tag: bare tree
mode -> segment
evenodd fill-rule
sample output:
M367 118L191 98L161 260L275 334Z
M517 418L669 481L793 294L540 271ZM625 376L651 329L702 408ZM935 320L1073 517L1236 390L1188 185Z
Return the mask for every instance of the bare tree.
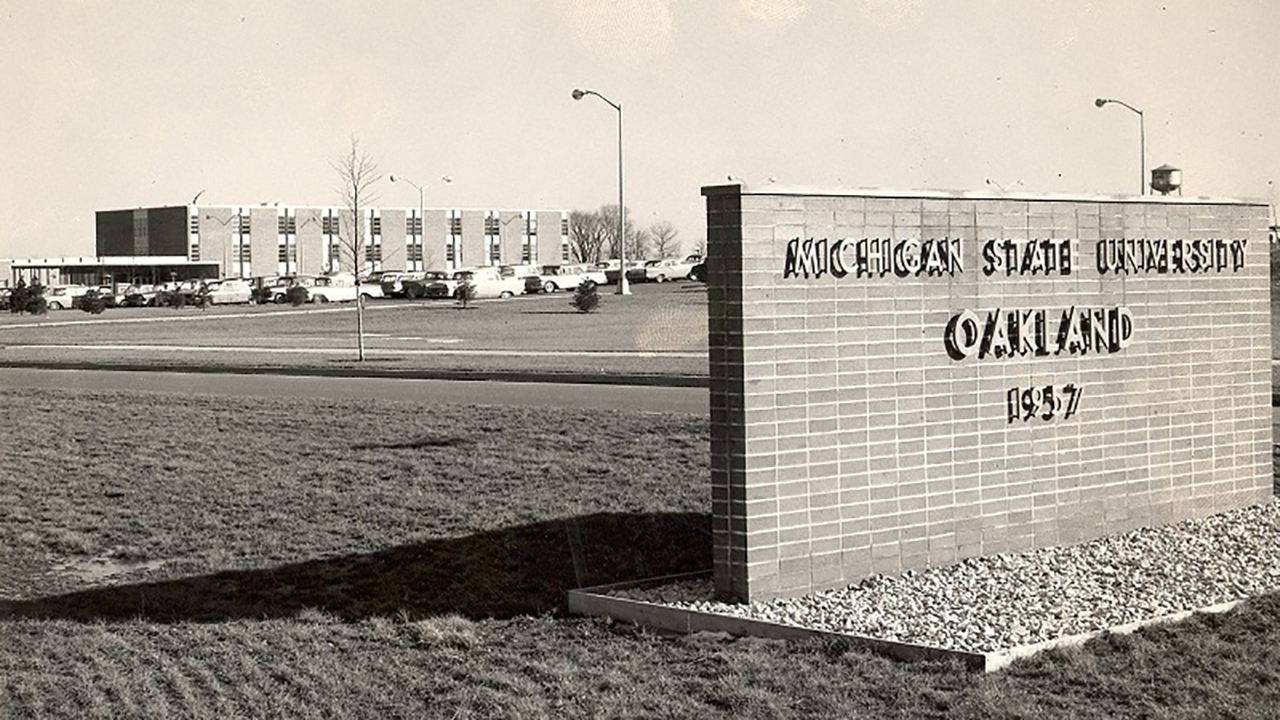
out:
M628 225L626 243L626 255L629 259L636 260L640 260L648 258L651 239L650 231L645 228L634 228Z
M347 215L339 229L340 253L351 258L352 271L356 278L358 360L365 361L363 328L363 299L360 286L362 259L366 251L364 214L366 210L377 198L372 188L382 177L374 160L360 148L358 139L352 134L350 150L330 164L342 182L339 189Z
M572 211L570 218L570 234L569 238L572 255L576 262L585 263L597 263L601 261L601 254L607 238L600 215L594 212Z
M598 212L602 226L602 230L605 235L609 258L619 258L618 217L618 205L603 205ZM632 213L627 211L624 232L626 243L627 256L629 260L637 260L642 259L644 247L642 247L643 239L637 239L635 228L631 220Z
M649 236L649 245L658 259L663 259L679 255L681 243L678 238L678 232L672 223L664 220L653 224L648 230Z

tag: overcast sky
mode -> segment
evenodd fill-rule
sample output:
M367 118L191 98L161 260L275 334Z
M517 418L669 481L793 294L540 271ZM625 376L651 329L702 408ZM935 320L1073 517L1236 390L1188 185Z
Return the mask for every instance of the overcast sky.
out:
M987 179L1031 193L1137 194L1140 185L1138 116L1117 105L1095 108L1095 97L1118 98L1146 112L1147 168L1168 163L1184 169L1185 194L1277 200L1280 156L1280 4L1267 0L1141 2L861 0L430 0L334 1L5 0L0 6L1 101L0 258L92 255L95 210L185 204L203 190L202 204L339 205L338 181L330 165L356 136L386 175L404 175L426 187L427 207L489 209L593 209L616 200L616 112L595 98L573 101L572 88L593 88L624 107L627 206L641 225L670 219L688 245L706 233L700 187L736 176L753 185L773 176L782 185L983 191ZM416 207L417 191L385 180L378 186L384 206Z

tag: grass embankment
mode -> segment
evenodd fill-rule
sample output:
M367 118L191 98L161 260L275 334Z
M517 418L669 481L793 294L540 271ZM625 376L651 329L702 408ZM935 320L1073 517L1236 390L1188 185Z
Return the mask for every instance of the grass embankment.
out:
M68 363L83 362L197 368L293 368L359 372L482 371L703 376L707 375L707 315L705 286L693 283L638 284L633 296L622 298L601 290L600 310L586 315L572 309L569 292L481 301L463 310L450 301L372 300L365 315L366 363L357 363L355 306L220 306L208 309L119 308L94 317L76 310L53 312L41 317L0 315L0 363Z
M1280 598L1269 597L1236 611L1044 656L993 676L975 676L952 664L898 664L842 645L664 637L603 621L564 617L564 591L585 584L705 568L710 565L706 419L631 413L313 401L241 400L148 394L2 392L8 427L0 439L0 540L6 549L0 569L0 715L19 717L305 717L1081 717L1274 716L1280 694Z

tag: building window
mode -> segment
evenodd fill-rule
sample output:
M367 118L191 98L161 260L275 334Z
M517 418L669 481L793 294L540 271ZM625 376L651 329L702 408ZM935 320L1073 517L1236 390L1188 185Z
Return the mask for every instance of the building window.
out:
M198 212L189 216L189 260L193 261L199 261L200 257L199 248L199 217Z
M567 238L562 237L561 244L561 261L566 263L570 262L570 256L571 254L570 245Z
M499 213L495 211L486 211L484 220L485 240L485 251L486 263L490 265L501 265L501 237Z
M538 260L537 223L535 214L530 211L521 214L525 222L525 231L522 236L522 257L521 259L523 264L537 264Z
M251 216L242 213L237 215L238 232L242 235L247 235L251 233Z
M328 235L335 235L339 234L339 218L332 215L325 215L322 219L322 233Z
M381 235L381 220L380 216L374 215L371 218L371 234L376 235Z
M446 269L455 270L463 266L462 243L462 225L461 210L448 210L446 214L448 227L448 234L446 240L445 255Z

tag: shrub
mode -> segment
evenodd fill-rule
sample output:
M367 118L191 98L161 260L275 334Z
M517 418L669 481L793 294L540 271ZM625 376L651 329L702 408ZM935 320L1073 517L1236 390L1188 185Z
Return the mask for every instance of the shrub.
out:
M28 313L35 315L44 315L48 309L47 302L44 296L44 287L36 280L29 287L21 279L13 290L9 300L11 312L19 314Z
M307 302L309 295L307 288L299 285L295 285L288 288L284 295L286 302L294 306L299 306Z
M105 297L95 288L91 288L85 294L78 298L77 303L80 309L91 314L101 314L106 308L107 303Z
M152 304L157 307L171 307L175 309L182 309L186 304L187 299L185 295L174 290L162 290L155 295Z
M13 289L8 300L8 307L11 313L20 314L24 312L29 294L29 290L24 280L20 280Z
M598 288L594 282L584 281L576 289L571 303L579 313L589 313L594 311L598 308L599 302Z
M210 295L210 290L207 284L201 283L195 294L191 297L191 303L203 310L210 306L212 303Z

